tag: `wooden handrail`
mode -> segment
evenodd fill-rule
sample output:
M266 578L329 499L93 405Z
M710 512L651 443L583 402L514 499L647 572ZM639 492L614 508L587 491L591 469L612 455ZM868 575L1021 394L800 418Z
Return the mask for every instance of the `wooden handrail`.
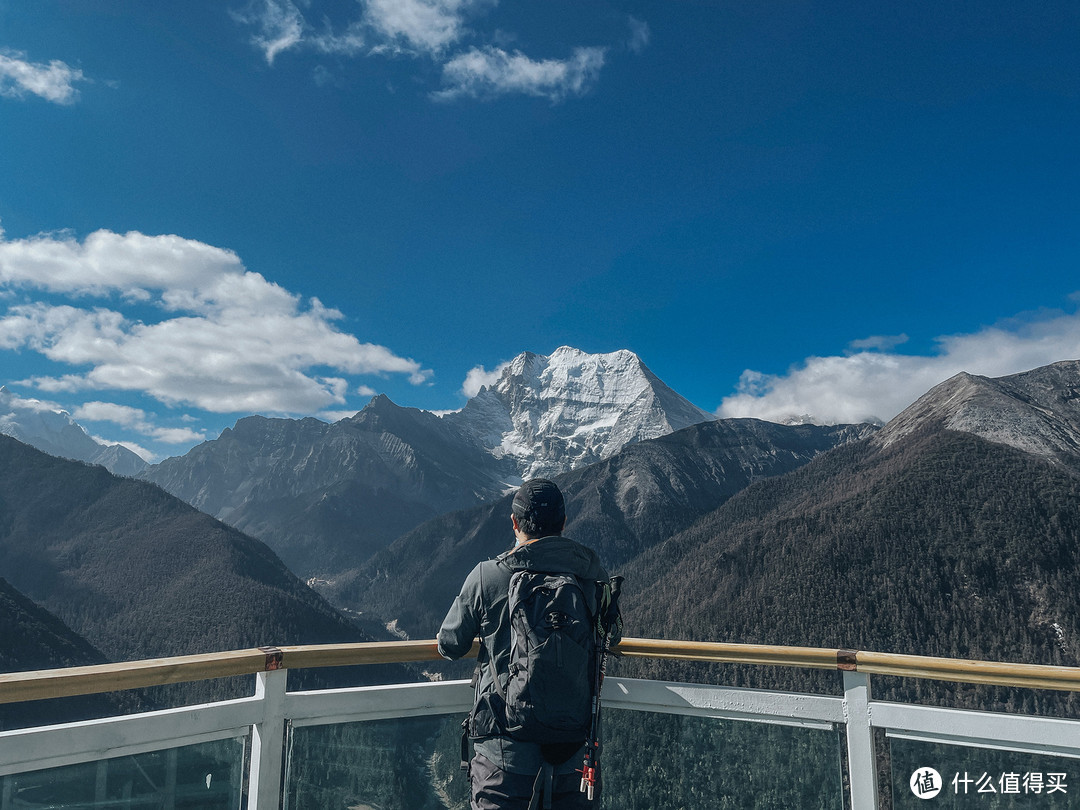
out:
M617 645L617 653L626 656L719 663L732 663L788 666L806 668L837 669L838 649L827 649L761 645L626 638Z
M266 654L260 649L252 649L159 659L4 674L0 675L0 704L51 698L103 693L131 689L257 673L266 670Z
M415 662L440 660L434 640L270 647L62 669L0 674L0 704L108 692L258 673L271 670ZM1080 668L940 658L837 649L625 638L616 647L619 654L631 657L824 669L856 670L864 673L1005 686L1080 691ZM475 642L469 656L476 656L479 645Z
M859 651L858 656L858 671L865 673L980 684L1073 691L1080 691L1080 668L1072 667L954 659Z

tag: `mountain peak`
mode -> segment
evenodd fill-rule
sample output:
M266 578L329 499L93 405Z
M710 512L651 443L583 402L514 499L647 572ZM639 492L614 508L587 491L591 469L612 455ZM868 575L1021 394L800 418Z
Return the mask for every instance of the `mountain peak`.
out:
M935 428L966 432L1060 463L1076 463L1080 458L1080 361L1063 361L1024 372L998 378L991 378L962 372L937 385L887 424L872 440L885 447L916 431Z
M546 356L526 351L514 358L493 385L484 388L460 411L444 417L475 438L495 457L512 460L523 478L565 471L609 457L627 444L664 435L678 429L715 418L678 395L650 371L633 351L625 350L595 354L564 345Z

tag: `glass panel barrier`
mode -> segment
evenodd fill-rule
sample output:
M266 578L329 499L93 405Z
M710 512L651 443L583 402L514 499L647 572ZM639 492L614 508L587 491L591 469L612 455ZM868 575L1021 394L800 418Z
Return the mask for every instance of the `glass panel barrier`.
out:
M604 808L627 810L709 810L724 808L764 808L812 810L844 810L841 758L842 731L623 710L605 709L602 760Z
M284 804L285 810L441 810L448 808L467 810L469 802L467 781L459 768L460 726L463 715L447 715L438 717L383 720L312 726L289 727Z
M241 807L244 775L245 738L223 740L8 776L0 779L0 810L237 810Z
M602 755L603 796L597 810L662 810L728 808L766 808L812 810L844 810L840 756L841 732L631 711L604 709L605 739ZM290 729L285 810L468 810L468 782L459 769L460 715L429 719L389 720Z
M1062 810L1066 808L1080 808L1080 759L963 746L890 737L891 791L894 810L938 806L987 810L1002 808L1034 808L1038 810Z

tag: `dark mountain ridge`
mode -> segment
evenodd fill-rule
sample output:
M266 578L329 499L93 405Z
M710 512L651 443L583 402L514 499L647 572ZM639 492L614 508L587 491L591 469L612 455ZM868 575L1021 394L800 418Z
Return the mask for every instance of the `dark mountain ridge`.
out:
M355 416L330 425L315 419L294 420L246 417L214 441L199 445L185 456L165 460L142 475L188 503L266 542L300 576L323 576L357 564L418 523L446 511L473 505L500 494L505 488L487 456L464 440L456 429L429 412L399 407L381 395Z
M555 477L567 499L568 535L592 546L612 571L645 550L684 528L753 481L793 470L833 446L873 433L872 426L786 426L749 419L700 423L660 438L631 444L610 459ZM500 554L512 545L509 495L491 503L436 518L407 533L360 568L337 578L322 591L336 604L393 622L397 631L424 638L433 635L466 574L479 561Z
M8 437L0 436L0 571L18 590L52 613L111 660L126 660L280 644L314 643L369 640L355 626L297 579L265 545L202 513L148 483L112 476L105 469L49 456Z

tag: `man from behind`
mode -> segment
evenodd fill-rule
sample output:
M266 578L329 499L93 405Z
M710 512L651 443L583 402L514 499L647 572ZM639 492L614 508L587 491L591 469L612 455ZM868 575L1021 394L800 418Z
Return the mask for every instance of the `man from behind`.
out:
M477 636L481 641L476 674L476 701L466 725L475 750L469 766L473 810L527 810L538 807L574 810L599 807L583 789L582 768L599 679L601 649L596 646L596 617L617 617L605 598L609 577L593 550L561 535L565 524L565 500L555 484L543 478L524 482L513 498L511 521L516 545L495 559L481 562L470 572L437 634L439 654L454 660L466 654ZM522 652L524 646L533 649L530 656Z

